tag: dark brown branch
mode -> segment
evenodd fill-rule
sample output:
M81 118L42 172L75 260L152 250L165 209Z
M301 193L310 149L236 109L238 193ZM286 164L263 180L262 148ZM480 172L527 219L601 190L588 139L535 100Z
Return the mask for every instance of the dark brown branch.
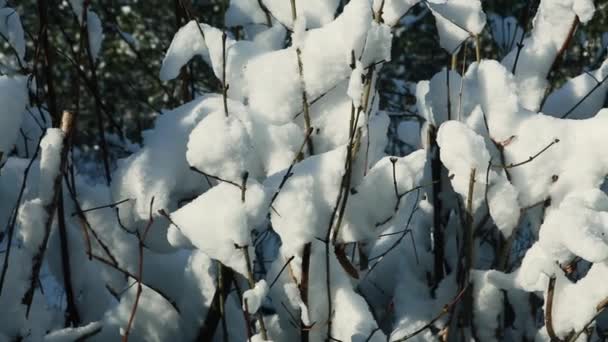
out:
M65 327L74 326L79 326L81 322L80 316L75 301L74 289L71 276L70 253L70 248L68 243L67 230L65 218L65 212L63 194L63 189L59 189L57 212L57 217L60 246L61 265L63 278L63 282L66 298L66 316Z
M429 151L431 163L431 179L433 183L432 192L433 218L433 228L432 232L433 240L434 271L433 273L434 277L433 286L436 287L444 277L444 260L445 256L444 243L445 245L442 218L441 220L442 204L440 197L442 190L441 177L443 166L439 157L440 153L439 146L436 141L436 136L437 132L435 126L430 126L428 136L430 146Z
M310 262L312 245L310 242L305 244L303 248L302 259L302 271L301 282L299 285L300 296L306 308L308 308L309 298L309 286L310 266ZM299 326L300 324L300 342L309 342L309 329L300 318Z
M560 342L561 340L556 334L553 325L552 318L552 314L554 295L555 286L556 278L555 276L551 276L549 280L547 292L547 300L545 312L545 324L547 332L552 342Z
M227 103L229 85L227 84L226 67L227 69L226 60L226 43L227 35L224 29L222 36L222 60L223 64L222 65L222 94L224 110L225 116L228 117L228 101Z
M306 88L306 84L304 78L304 69L302 57L300 48L296 47L297 62L298 66L298 70L302 88L302 102L304 117L305 128L305 132L308 132L311 128L310 108L310 104L308 100L308 94ZM295 25L297 18L296 0L291 0L292 21L295 29ZM309 156L314 154L314 148L311 135L307 135L307 144Z
M288 267L291 262L295 257L296 256L291 256L285 263L282 267L269 286L269 289L272 288L279 279L284 270Z

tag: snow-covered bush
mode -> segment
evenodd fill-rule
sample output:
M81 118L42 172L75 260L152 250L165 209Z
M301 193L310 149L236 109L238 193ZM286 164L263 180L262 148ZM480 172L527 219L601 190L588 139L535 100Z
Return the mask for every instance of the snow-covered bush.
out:
M480 0L290 0L232 0L225 11L225 28L199 23L194 16L176 32L158 72L163 82L177 78L192 59L201 57L221 84L221 93L201 93L182 105L161 112L139 146L120 140L128 154L113 171L105 158L105 177L93 177L78 170L77 158L85 152L72 144L79 110L61 112L52 94L52 78L36 70L53 68L49 59L29 61L19 15L0 0L0 32L15 53L3 57L0 80L0 205L2 260L0 279L0 341L111 341L365 341L446 340L573 341L600 337L595 320L608 304L608 237L608 196L604 185L608 160L601 147L607 145L608 109L603 109L608 89L608 61L549 92L547 77L579 26L592 19L595 9L592 0L541 0L529 32L513 23L508 32L499 23L516 20L484 12ZM381 67L390 61L393 35L415 5L434 17L441 47L453 57L452 66L415 85L417 125L402 123L397 132L413 151L402 157L385 155L390 117L380 107L377 83ZM87 1L69 1L82 33L74 58L88 88L92 86L103 39L101 20ZM490 17L497 47L506 53L502 61L484 59L480 38ZM47 292L49 287L61 288L59 300ZM41 53L50 54L49 41L40 45ZM474 45L477 51L467 59L467 45ZM39 102L38 91L47 94L45 103ZM38 138L19 141L19 133ZM48 40L41 29L39 40Z

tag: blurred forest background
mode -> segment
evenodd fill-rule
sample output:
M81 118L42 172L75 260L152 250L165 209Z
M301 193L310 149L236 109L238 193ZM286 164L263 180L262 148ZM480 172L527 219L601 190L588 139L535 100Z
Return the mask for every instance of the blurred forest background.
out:
M27 47L26 60L33 60L37 82L46 82L46 77L52 77L57 108L78 111L79 115L77 134L74 141L85 160L81 160L80 171L102 174L103 170L82 168L100 168L101 163L87 163L86 158L102 159L101 152L109 156L109 169L114 168L115 160L130 153L141 142L142 132L151 126L154 118L166 109L173 108L204 92L221 92L219 83L203 60L198 57L183 70L179 79L171 82L160 82L158 75L162 60L175 32L192 18L217 27L223 27L224 12L229 0L89 0L91 8L100 16L103 25L104 39L99 58L95 61L88 61L79 54L81 28L67 0L8 0L7 5L17 9L26 31ZM378 84L381 109L387 111L393 120L389 133L395 138L398 124L404 120L420 120L416 113L414 92L416 82L430 78L444 67L455 67L461 71L475 59L475 43L470 41L454 58L440 48L433 16L426 13L427 8L418 4L397 25L391 62L384 65ZM582 29L578 29L567 49L553 67L550 76L552 88L559 87L566 79L597 68L606 55L608 40L608 0L598 0L595 18ZM500 59L518 43L517 28L512 27L515 22L528 33L539 0L522 0L518 1L492 0L483 2L484 10L488 15L488 23L481 38L481 58ZM50 74L45 72L39 51L35 51L44 20L48 21L48 38L52 53ZM5 36L4 42L0 40L0 73L10 73L15 67L7 62L11 52ZM397 139L391 139L388 152L398 155L407 154L413 147ZM44 94L32 94L34 102L45 103ZM240 27L229 27L233 34L238 38ZM21 132L24 140L37 138ZM49 17L40 16L45 6ZM344 0L337 13L349 0Z

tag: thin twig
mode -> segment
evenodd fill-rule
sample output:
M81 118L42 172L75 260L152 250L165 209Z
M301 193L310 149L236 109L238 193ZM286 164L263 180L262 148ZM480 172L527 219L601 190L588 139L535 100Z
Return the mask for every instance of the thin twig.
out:
M558 139L554 139L551 143L546 146L541 150L534 155L529 157L527 160L520 162L515 163L511 163L507 165L492 165L493 168L496 168L509 169L521 166L531 162L538 157L552 146L560 142L560 140Z
M109 208L114 208L121 204L126 202L131 201L130 197L122 200L108 204L94 207L85 209L78 210L72 213L71 216L73 217L79 214L82 214L102 209Z

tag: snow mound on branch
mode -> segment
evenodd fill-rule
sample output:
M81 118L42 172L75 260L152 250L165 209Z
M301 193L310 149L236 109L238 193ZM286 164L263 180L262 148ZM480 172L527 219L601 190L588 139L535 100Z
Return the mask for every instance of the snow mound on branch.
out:
M283 187L279 189L280 184L285 175L285 170L268 178L264 184L272 193L279 192L271 210L271 220L274 229L281 237L284 248L288 250L299 250L301 246L318 238L324 239L330 224L329 219L337 199L345 164L346 149L342 147L329 152L310 157L295 165Z
M225 23L227 27L243 26L254 24L262 24L267 23L267 18L265 12L260 6L260 2L257 0L231 0L224 17L225 19Z
M374 13L378 13L382 5L382 18L384 22L391 26L395 26L402 17L415 5L422 0L373 0L373 7Z
M252 177L257 178L261 172L261 167L253 149L252 143L246 128L240 120L233 115L226 116L224 112L213 112L205 117L194 129L190 135L188 142L186 156L190 165L208 174L227 180L240 183L245 172L250 172Z
M170 340L181 340L180 315L170 303L156 292L142 284L142 291L138 302L137 309L129 335L131 338L139 340L159 342ZM106 341L119 339L125 332L126 327L132 312L137 292L137 285L131 287L121 296L120 303L104 315L103 322L104 327L100 333L92 337L91 340L96 341Z
M224 59L223 31L205 24L199 24L194 20L181 27L174 37L164 58L160 72L160 79L166 81L176 78L179 74L181 68L185 65L195 56L201 56L207 64L211 66L218 80L223 81ZM229 87L228 96L237 100L243 100L249 83L243 81L243 73L246 68L246 63L257 55L274 50L282 46L286 31L282 26L276 25L256 35L254 41L241 40L237 41L227 35L225 44L226 74L226 83Z
M26 45L24 37L24 33L19 14L13 8L7 7L2 7L6 4L1 3L0 6L0 33L9 41L7 41L14 50L19 61L17 62L23 62L25 55ZM3 44L5 41L3 38Z
M56 330L44 336L44 342L68 342L78 340L85 336L95 335L96 332L103 329L103 325L99 322L92 322L84 326L75 328L67 328L59 330Z
M566 115L572 119L585 119L595 116L600 109L603 108L608 90L608 59L603 62L601 67L589 73L585 73L569 80L561 87L550 94L547 98L543 106L542 111L548 115L559 117Z
M479 208L484 199L484 193L485 186L480 186L480 184L485 184L485 172L489 165L490 155L486 148L484 139L479 135L462 123L457 121L448 121L440 126L437 136L437 142L440 148L440 153L441 161L453 176L452 183L454 190L461 195L465 204L471 195L472 197L473 209ZM474 182L473 194L469 194L469 188L471 181ZM474 178L471 180L472 170L475 170Z
M204 252L212 258L220 261L225 265L244 275L247 274L243 248L251 245L250 231L255 228L264 220L268 209L268 198L264 188L254 180L248 180L246 185L245 200L241 200L243 192L239 186L222 182L201 195L188 204L171 214L171 218L181 233L197 248Z
M255 314L260 308L263 302L267 295L269 290L268 285L263 279L256 283L253 289L246 290L243 294L243 310L248 309L249 314ZM247 303L247 305L244 304Z
M303 65L303 85L299 73L297 55L294 47L260 55L247 64L245 78L249 92L249 104L252 110L258 114L266 121L277 124L283 124L293 120L296 115L303 110L302 101L303 86L306 87L309 102L313 101L342 81L348 78L352 71L350 67L351 53L354 52L356 57L360 56L372 19L371 8L366 4L367 0L353 0L346 6L343 13L334 21L320 28L306 31L301 43L301 57Z
M304 18L308 28L316 28L328 24L334 19L334 15L340 2L339 0L295 0L296 12L299 20L301 16ZM268 9L275 17L278 21L284 24L289 28L293 28L292 9L290 1L278 0L263 0Z
M210 113L222 109L222 100L220 96L205 96L165 113L157 118L154 124L155 128L143 132L144 147L127 158L118 161L118 167L113 176L112 189L113 197L117 200L134 199L125 205L125 210L120 211L124 224L130 227L136 220L147 220L149 215L151 198L155 197L153 213L161 209L171 210L177 207L178 199L199 190L204 190L206 182L202 176L190 170L186 157L188 136L200 121Z
M515 71L518 93L522 106L528 110L537 111L545 94L545 90L548 85L546 78L555 60L567 41L571 30L577 16L584 23L590 20L595 10L592 0L564 0L560 1L542 0L540 4L533 22L534 27L529 38L524 39L521 51L516 47L503 59L502 64L511 70L517 61Z
M382 159L371 169L355 189L355 193L349 197L345 214L345 223L340 229L340 241L345 242L350 242L366 240L373 238L378 224L390 218L396 210L398 201L396 191L400 196L416 196L413 192L406 195L407 192L413 190L421 182L427 154L421 149L403 158L392 158L386 157ZM370 203L382 203L382 206L370 206ZM399 203L403 204L407 202L405 199L401 198Z

